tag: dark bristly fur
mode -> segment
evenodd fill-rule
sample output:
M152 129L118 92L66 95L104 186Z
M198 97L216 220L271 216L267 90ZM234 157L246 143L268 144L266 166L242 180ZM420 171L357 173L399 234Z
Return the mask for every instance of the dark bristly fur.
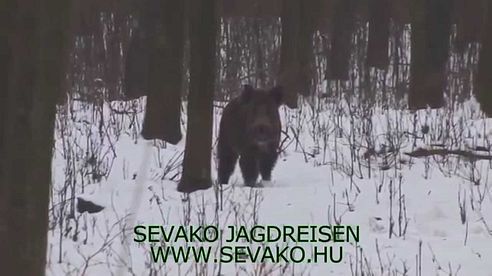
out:
M227 184L231 175L234 170L238 158L245 185L251 186L255 186L260 173L264 181L271 181L271 174L277 160L281 129L281 123L278 109L282 103L282 88L277 86L268 91L264 90L256 89L246 84L240 96L231 100L225 108L220 123L218 146L218 157L219 161L218 176L220 184Z

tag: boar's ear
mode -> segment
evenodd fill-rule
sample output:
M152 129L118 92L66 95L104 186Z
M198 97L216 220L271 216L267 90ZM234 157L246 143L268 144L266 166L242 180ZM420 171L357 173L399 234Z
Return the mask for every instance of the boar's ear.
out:
M246 103L252 98L254 92L254 88L250 85L246 84L247 85L243 85L243 90L240 97L241 98L241 102Z
M283 100L284 96L283 87L281 86L274 86L270 91L270 95L274 98L275 102L279 105L283 104Z

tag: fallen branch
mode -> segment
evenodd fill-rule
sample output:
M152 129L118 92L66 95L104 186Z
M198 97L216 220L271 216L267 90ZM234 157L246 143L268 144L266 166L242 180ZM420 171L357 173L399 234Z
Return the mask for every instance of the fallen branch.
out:
M492 155L489 155L477 154L471 151L459 150L437 149L427 149L419 148L414 151L405 153L405 154L409 156L418 158L431 156L434 155L439 155L443 156L448 155L456 155L464 157L473 161L474 160L492 160Z

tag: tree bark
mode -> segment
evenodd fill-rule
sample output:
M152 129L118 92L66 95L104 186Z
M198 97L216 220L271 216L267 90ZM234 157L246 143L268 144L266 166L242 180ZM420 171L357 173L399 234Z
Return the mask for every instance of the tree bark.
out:
M349 80L350 61L352 46L352 39L355 23L355 0L333 0L333 11L330 18L332 30L331 33L331 47L329 53L327 76L328 79L333 80Z
M181 117L181 99L183 83L183 74L185 10L185 6L183 1L166 0L149 0L147 18L143 26L148 36L148 40L150 47L149 72L149 89L147 99L146 111L143 126L142 134L145 139L161 139L172 144L177 144L182 138L180 121Z
M0 214L0 253L0 266L5 275L44 275L45 271L49 196L51 181L51 169L54 121L56 110L56 102L59 95L62 76L60 70L67 36L65 30L68 23L69 7L70 1L58 0L49 2L36 0L24 1L8 0L15 4L8 12L13 15L12 30L9 40L12 53L9 69L8 90L0 93L6 93L6 102L7 110L2 131L4 154L2 158L2 172L0 180L0 199L2 210Z
M451 25L451 6L449 1L445 0L415 0L412 7L411 61L410 93L408 99L410 109L414 110L428 108L426 107L437 108L444 106L444 91L446 83L446 64L449 53L449 41Z
M467 44L480 41L480 35L483 29L483 24L485 7L484 2L487 0L456 0L456 9L457 19L456 25L457 29L456 34L456 45L458 50L462 52Z
M11 59L11 53L10 47L8 41L8 33L10 30L10 13L11 7L9 7L11 1L4 0L0 2L0 60L2 61L0 64L0 159L3 155L3 136L4 122L6 115L6 107L7 96L9 73L9 67ZM2 162L0 162L0 180L2 173Z
M225 17L243 16L258 17L272 17L281 15L282 1L284 0L249 0L245 1L241 0L219 0L223 12L221 14Z
M386 69L389 63L389 55L388 51L389 37L390 11L390 0L373 0L369 2L369 29L367 55L367 65L380 69Z
M104 1L94 0L73 0L74 9L77 11L74 15L74 32L76 35L87 36L98 32L99 27L101 7L99 5Z
M313 87L313 76L315 75L314 62L314 48L313 37L316 25L316 14L317 10L320 6L320 0L301 0L300 21L300 28L298 38L299 44L298 42L297 54L299 61L299 70L300 86L299 93L304 96L308 96L314 94Z
M132 100L143 96L148 95L149 79L148 81L149 69L149 45L146 39L146 35L142 28L141 23L137 28L133 30L133 33L129 43L125 64L124 81L123 87L125 100Z
M486 16L485 22L482 35L482 45L479 56L478 69L476 80L475 90L474 92L476 96L482 110L487 117L492 117L492 77L491 79L492 73L492 11L490 10L492 7L492 1L487 1L488 7L488 12Z
M285 95L284 102L290 108L297 108L298 94L306 96L312 94L312 90L313 62L314 58L313 47L313 36L316 22L315 17L315 12L320 3L319 0L284 0L281 21L282 19L282 37L280 67L279 84L283 86Z
M279 78L279 84L283 86L284 90L284 103L290 108L297 108L297 104L298 98L297 94L301 88L300 77L300 69L299 44L301 13L301 0L284 0L283 3L281 20L282 24L281 47L280 67Z
M183 171L181 180L178 186L178 191L190 193L197 190L210 188L212 184L211 177L211 160L212 140L213 118L213 100L215 85L216 59L216 40L218 25L217 0L196 0L190 7L190 43L191 47L190 66L190 92L188 97L186 145L183 164Z
M124 29L124 24L127 17L118 10L114 10L111 15L111 19L106 21L108 29L106 32L105 39L106 49L104 65L104 83L107 90L107 97L109 101L116 101L122 99L121 86L121 77L123 73L122 54L121 55L122 40Z

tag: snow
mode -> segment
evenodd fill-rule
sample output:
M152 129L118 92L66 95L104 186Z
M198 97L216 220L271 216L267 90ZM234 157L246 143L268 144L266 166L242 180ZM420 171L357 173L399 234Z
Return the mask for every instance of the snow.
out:
M420 147L429 148L434 144L442 144L451 149L488 145L490 121L482 117L474 100L453 109L410 111L386 110L341 101L320 103L321 108L314 110L305 101L297 111L281 108L283 124L288 137L285 151L280 156L271 182L264 182L262 188L243 187L239 167L233 174L231 184L185 195L176 191L185 139L175 146L156 141L145 141L137 136L142 119L142 108L131 114L115 114L106 106L101 110L79 103L72 106L71 110L57 115L56 152L53 161L54 181L50 214L51 228L48 235L48 275L322 275L492 275L492 195L489 180L490 161L470 161L458 156L434 156L422 158L412 158L404 154ZM150 255L150 244L133 243L133 228L134 224L195 225L218 224L222 229L229 225L245 225L250 227L256 224L280 225L327 224L360 225L359 244L343 243L344 252L343 261L337 264L309 263L240 263L236 264L152 263ZM73 212L71 205L77 195L106 207L102 212L94 214ZM102 118L105 124L102 133L97 123ZM429 134L421 133L422 126L429 126ZM216 129L221 109L216 107ZM371 148L378 154L363 155ZM102 173L103 177L92 177L94 172ZM144 106L144 101L136 101L135 106ZM215 180L215 157L212 166ZM128 214L139 209L134 217Z

